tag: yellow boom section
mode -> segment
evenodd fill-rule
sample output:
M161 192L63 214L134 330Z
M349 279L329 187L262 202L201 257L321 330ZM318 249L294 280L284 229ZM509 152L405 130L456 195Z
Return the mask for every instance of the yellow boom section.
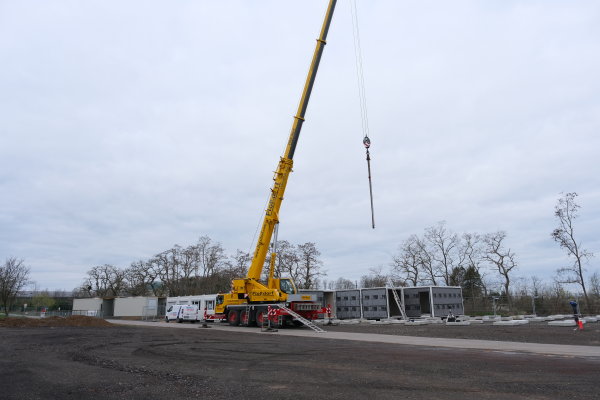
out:
M280 160L274 177L274 181L260 234L256 246L252 262L247 274L246 279L259 279L263 269L269 245L275 226L279 221L279 212L289 175L292 170L294 153L301 129L310 96L323 50L337 0L330 0L320 34L316 46L296 115L295 115L288 142L283 156Z

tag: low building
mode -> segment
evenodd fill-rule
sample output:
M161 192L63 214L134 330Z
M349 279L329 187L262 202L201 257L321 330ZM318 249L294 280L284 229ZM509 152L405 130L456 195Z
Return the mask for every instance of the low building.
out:
M381 288L367 288L361 289L362 313L362 317L366 319L402 318L401 305L402 288L379 287ZM394 291L396 292L396 296L394 296ZM397 295L398 301L395 300Z
M462 293L462 288L458 286L424 286L422 287L410 287L402 288L404 299L406 313L408 317L420 317L424 316L441 317L447 316L451 312L455 315L464 315L464 307Z
M73 315L101 316L102 316L102 309L103 299L98 297L94 298L73 298Z
M73 300L73 314L93 316L98 316L106 318L117 317L129 317L152 318L164 316L166 299L162 297L150 296L137 296L135 297L115 297L77 298Z

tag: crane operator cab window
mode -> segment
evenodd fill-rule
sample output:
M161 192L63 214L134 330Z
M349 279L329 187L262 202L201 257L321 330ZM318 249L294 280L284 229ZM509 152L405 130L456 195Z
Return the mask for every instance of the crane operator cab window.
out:
M280 280L280 291L281 291L287 294L296 294L296 289L294 284L291 279L287 278L285 278Z
M224 296L222 295L218 295L216 298L216 304L219 305L223 304L224 298Z

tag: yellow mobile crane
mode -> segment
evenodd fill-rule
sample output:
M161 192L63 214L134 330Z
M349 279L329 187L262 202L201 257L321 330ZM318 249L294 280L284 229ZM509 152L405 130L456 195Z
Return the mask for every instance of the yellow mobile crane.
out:
M245 278L233 280L230 293L217 295L215 319L227 319L230 325L250 325L254 323L261 325L269 317L280 326L297 319L304 318L310 320L327 311L321 305L313 302L313 296L298 294L295 284L290 278L274 278L274 269L276 254L277 229L279 221L279 212L289 175L292 170L294 154L317 71L337 0L330 0L314 53L297 112L295 116L284 155L280 159L276 172L262 226L251 264ZM267 286L259 281L264 266L269 245L273 237L273 242ZM271 310L270 317L267 310Z

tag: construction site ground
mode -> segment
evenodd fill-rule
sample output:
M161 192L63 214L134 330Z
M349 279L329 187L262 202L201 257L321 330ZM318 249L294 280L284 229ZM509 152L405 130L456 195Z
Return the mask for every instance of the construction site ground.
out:
M110 324L103 320L82 318L70 321L14 323L12 318L0 320L0 374L4 377L0 395L1 399L251 399L266 398L289 399L323 398L334 399L597 399L600 388L598 381L600 374L600 324L588 324L583 332L567 327L551 327L541 323L519 326L493 326L489 324L467 326L341 325L326 328L328 333L315 333L305 328L283 329L273 333L261 332L259 328L230 327L217 324L208 329L196 324L119 321Z

